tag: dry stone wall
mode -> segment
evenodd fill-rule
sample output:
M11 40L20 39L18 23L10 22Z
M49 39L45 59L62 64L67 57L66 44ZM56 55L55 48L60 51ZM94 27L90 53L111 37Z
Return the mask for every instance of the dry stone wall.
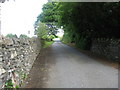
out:
M13 85L15 88L17 84L18 85L20 86L23 82L23 81L25 78L28 73L29 75L29 72L33 64L39 53L41 45L39 39L35 38L28 39L22 38L23 39L16 38L12 38L0 37L0 88L4 88L5 87L5 83L9 80L12 80Z
M92 44L91 51L100 55L107 57L107 58L112 60L119 61L120 63L120 39L111 39L101 38L97 38L99 39L94 39L92 40Z

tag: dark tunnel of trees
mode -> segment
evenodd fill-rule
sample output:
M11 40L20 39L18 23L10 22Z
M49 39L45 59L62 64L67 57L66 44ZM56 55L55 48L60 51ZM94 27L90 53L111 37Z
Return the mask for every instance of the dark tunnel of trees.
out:
M36 26L39 21L40 21L46 24L47 25L57 26L59 29L62 25L63 27L64 33L63 40L65 40L67 42L75 43L79 48L82 42L82 45L83 49L90 49L91 40L94 38L120 38L120 2L98 2L84 2L86 3L80 2L59 2L47 2L43 7L43 12L39 15L35 24Z

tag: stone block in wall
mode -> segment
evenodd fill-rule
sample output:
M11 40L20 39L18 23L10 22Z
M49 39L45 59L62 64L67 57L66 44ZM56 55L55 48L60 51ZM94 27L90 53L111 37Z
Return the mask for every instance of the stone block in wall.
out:
M6 72L6 70L4 68L0 67L0 76Z
M2 80L0 78L0 89L2 86Z
M0 55L0 62L2 62L3 58L2 59L2 55Z
M11 53L11 59L15 58L17 56L17 52L15 51Z
M39 39L35 38L29 39L23 39L15 38L9 39L11 38L7 38L3 37L5 38L0 39L0 67L1 71L3 71L1 76L2 80L1 78L3 85L7 80L12 79L13 79L13 72L16 72L14 73L15 77L14 79L16 79L17 83L18 84L19 84L24 81L21 79L21 75L24 74L28 74L36 58L39 53L40 47L41 45Z
M14 44L12 39L8 38L4 38L2 44L5 45L13 45Z
M113 39L103 38L105 39L101 38L103 39L93 39L92 44L91 51L100 55L106 56L108 58L112 60L118 61L119 59L120 61L120 39Z

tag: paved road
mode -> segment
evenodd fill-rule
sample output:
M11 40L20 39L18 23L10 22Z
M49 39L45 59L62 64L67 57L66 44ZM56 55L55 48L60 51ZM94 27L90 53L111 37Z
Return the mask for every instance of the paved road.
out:
M104 65L93 59L85 55L71 47L61 43L61 42L58 41L53 44L50 49L47 53L47 56L44 58L47 60L46 67L47 65L51 66L48 68L48 78L45 82L45 83L44 87L47 88L118 88L118 70L112 67ZM37 85L33 87L40 87L38 83ZM38 82L34 82L32 83L37 83L40 81L36 81ZM37 70L36 74L38 72ZM44 80L46 78L45 76ZM33 81L35 79L31 80ZM31 77L33 78L35 77ZM35 78L37 78L36 76Z

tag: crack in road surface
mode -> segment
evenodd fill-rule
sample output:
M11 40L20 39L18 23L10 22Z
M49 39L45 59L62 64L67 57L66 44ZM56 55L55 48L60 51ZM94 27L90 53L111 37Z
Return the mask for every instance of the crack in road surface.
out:
M103 64L89 57L73 48L62 43L58 41L56 42L54 42L52 46L47 50L46 50L44 55L38 57L38 60L36 60L32 70L31 71L29 76L30 80L28 80L28 84L25 85L26 88L118 88L118 70L114 68ZM41 63L44 64L42 68L44 68L46 69L42 71L40 71L41 65L40 65ZM42 61L44 62L41 62Z

